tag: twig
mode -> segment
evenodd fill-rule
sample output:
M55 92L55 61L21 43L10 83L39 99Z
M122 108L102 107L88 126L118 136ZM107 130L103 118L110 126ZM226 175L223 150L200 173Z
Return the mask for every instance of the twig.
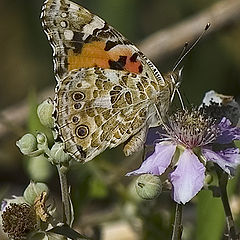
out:
M175 217L173 231L172 236L172 240L181 240L182 232L183 229L182 224L182 204L180 204L176 203L176 206Z
M218 166L215 165L216 170L218 177L219 185L221 193L221 198L223 205L226 218L227 227L228 233L228 240L238 240L234 224L234 222L228 199L227 191L226 186L227 188L228 178L228 174L227 174L221 170Z
M143 53L153 60L161 60L180 49L184 46L185 42L190 42L196 39L204 29L207 23L210 22L211 26L207 33L207 34L216 32L232 23L239 23L240 17L240 0L224 0L220 1L198 14L173 26L155 33L145 39L140 43L139 47Z
M63 222L70 226L71 222L71 213L70 208L69 195L69 191L68 187L67 178L66 173L67 175L68 168L64 166L57 165L57 168L59 176L60 181L61 191L63 207Z

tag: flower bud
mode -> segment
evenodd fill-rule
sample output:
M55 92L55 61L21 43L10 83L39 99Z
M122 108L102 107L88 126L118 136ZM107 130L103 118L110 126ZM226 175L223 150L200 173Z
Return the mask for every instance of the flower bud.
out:
M36 150L37 150L37 144L36 137L33 135L29 133L27 134L25 134L21 139L16 142L16 144L20 150L24 155L27 155L31 153Z
M68 153L64 152L64 148L63 143L55 142L55 143L51 149L50 152L51 159L53 163L57 164L61 163L65 163L69 162L72 158Z
M136 191L138 195L142 198L146 200L151 200L159 196L159 195L162 191L162 183L159 177L151 174L143 174L138 177L135 184Z
M48 145L48 141L46 135L43 133L38 133L36 139L37 137L37 144L38 142L37 146L39 150L43 150L46 154L49 150Z
M46 192L48 195L49 191L48 186L46 184L38 182L38 183L31 181L30 183L25 190L23 195L26 202L30 204L31 205L33 205L36 198L42 194L42 192Z
M53 110L54 110L54 106L52 101L50 98L44 101L38 106L37 111L38 116L42 125L49 128L53 128L54 126L54 120L52 116Z

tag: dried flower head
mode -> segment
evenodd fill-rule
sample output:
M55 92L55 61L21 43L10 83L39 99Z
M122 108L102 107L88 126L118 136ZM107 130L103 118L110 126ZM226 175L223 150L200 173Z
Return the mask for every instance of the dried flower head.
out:
M24 203L22 204L11 203L5 210L2 214L2 221L3 231L8 234L9 238L16 240L26 239L27 234L35 230L37 225L37 220L34 208L33 207L29 205Z

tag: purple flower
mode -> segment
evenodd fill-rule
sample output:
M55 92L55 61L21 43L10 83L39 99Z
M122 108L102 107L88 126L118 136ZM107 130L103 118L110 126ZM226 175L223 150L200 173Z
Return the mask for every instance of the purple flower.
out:
M144 174L149 173L155 175L160 175L164 173L168 173L168 177L172 184L173 188L173 197L176 202L184 204L192 199L202 188L204 184L205 174L205 165L207 161L211 161L219 165L224 171L230 175L232 175L235 169L240 162L239 149L232 144L231 147L224 145L231 143L235 140L240 139L240 129L236 127L231 126L231 122L224 117L219 124L216 124L214 119L205 115L197 110L186 111L179 111L171 116L169 117L168 124L164 126L166 133L160 135L160 140L155 146L155 150L153 154L148 157L142 164L140 168L127 174L126 176ZM216 144L221 150L215 151Z

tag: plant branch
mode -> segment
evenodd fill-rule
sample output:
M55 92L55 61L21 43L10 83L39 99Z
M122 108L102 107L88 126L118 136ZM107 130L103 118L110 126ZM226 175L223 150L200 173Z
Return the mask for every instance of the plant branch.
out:
M217 174L218 176L219 185L221 193L221 198L224 209L225 214L226 218L227 227L228 233L228 240L238 240L234 224L234 222L231 210L228 199L227 191L228 175L228 174L222 171L219 167L215 165Z
M229 26L233 23L239 23L240 17L240 0L223 0L219 1L210 7L195 15L171 27L167 27L167 28L154 33L145 39L140 43L139 47L143 53L153 60L162 60L171 54L184 47L185 42L191 42L195 40L203 31L207 23L210 22L211 26L207 33L208 34L216 32L224 28Z
M172 237L172 240L181 240L182 233L183 229L182 222L182 204L180 204L176 203L175 219L174 222Z
M57 168L59 176L61 189L62 202L63 206L63 222L70 226L71 222L71 214L69 198L69 190L67 180L67 173L68 169L67 167L58 165Z

